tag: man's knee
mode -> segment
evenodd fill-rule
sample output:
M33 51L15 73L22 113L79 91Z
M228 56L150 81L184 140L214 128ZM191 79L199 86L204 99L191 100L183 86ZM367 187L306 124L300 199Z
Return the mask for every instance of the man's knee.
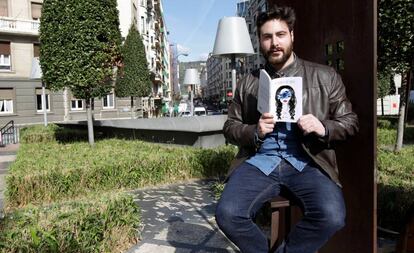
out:
M335 232L341 229L345 226L345 219L346 215L345 208L338 208L337 206L327 204L323 209L321 213L322 213L322 222L321 224L324 228L333 232Z
M244 218L240 215L240 211L236 209L236 203L228 202L224 202L224 201L218 203L215 214L216 221L219 227L224 231L232 230L238 227L246 218Z
M231 225L232 218L234 214L232 206L228 203L223 202L219 202L216 209L215 215L216 221L218 225L221 229L225 228Z

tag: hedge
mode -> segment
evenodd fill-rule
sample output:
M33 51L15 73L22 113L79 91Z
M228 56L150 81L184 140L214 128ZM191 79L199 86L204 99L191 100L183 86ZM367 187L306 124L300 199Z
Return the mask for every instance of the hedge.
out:
M0 219L0 252L6 252L118 252L124 251L137 242L138 229L140 222L140 212L131 195L122 192L91 195L86 198L40 206L29 206L14 211L7 214L4 219Z
M47 203L67 198L75 197L98 191L105 191L123 188L130 189L153 185L169 183L192 178L221 176L226 173L230 162L235 154L235 148L231 146L222 147L214 150L210 149L187 148L183 147L171 147L147 143L140 141L134 141L111 139L96 142L95 147L91 148L86 142L80 143L60 144L55 142L41 143L26 143L20 147L17 160L13 163L6 178L7 188L5 195L9 207L23 206L30 203L35 204Z
M397 231L401 230L406 218L408 210L414 206L414 171L413 167L414 163L414 146L404 147L399 153L378 149L378 195L378 224L383 227Z

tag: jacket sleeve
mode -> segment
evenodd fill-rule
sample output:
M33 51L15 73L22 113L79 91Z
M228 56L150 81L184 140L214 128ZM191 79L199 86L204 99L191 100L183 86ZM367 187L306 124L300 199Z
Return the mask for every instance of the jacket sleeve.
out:
M229 107L228 113L228 117L223 127L223 132L225 137L228 142L237 146L241 147L250 148L256 148L255 140L255 136L257 125L257 123L253 124L247 124L245 119L243 119L243 108L244 104L243 93L244 88L249 77L249 75L242 79L239 85L237 85L233 100Z
M346 95L345 87L338 73L333 70L333 74L331 80L332 85L329 94L329 119L323 120L322 119L322 123L325 127L328 135L323 139L329 144L334 141L339 141L346 140L350 136L355 135L359 130L359 125L357 116L352 110L352 105L348 99Z

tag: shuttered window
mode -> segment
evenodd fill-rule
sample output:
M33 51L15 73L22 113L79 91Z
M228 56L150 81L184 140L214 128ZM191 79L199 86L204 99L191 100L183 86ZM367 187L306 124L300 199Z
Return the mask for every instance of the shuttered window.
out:
M8 0L0 0L0 16L6 16L7 18L8 14Z
M39 20L41 16L41 14L42 4L40 3L36 3L32 2L31 4L31 8L32 18L34 20Z
M13 113L13 108L14 92L12 88L0 88L0 114L8 114Z
M35 57L39 57L40 55L40 44L33 44L33 56Z
M8 42L0 41L0 70L11 70L11 65L10 48L10 42Z

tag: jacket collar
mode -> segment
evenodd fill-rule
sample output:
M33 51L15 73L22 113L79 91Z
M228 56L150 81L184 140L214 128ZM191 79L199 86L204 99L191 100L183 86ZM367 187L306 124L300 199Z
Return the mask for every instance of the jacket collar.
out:
M293 76L297 73L298 69L297 67L298 65L299 59L293 51L292 53L294 57L294 61L290 64L284 68L278 71L275 70L271 64L267 63L266 62L265 69L270 76L271 78L275 78L284 77Z

